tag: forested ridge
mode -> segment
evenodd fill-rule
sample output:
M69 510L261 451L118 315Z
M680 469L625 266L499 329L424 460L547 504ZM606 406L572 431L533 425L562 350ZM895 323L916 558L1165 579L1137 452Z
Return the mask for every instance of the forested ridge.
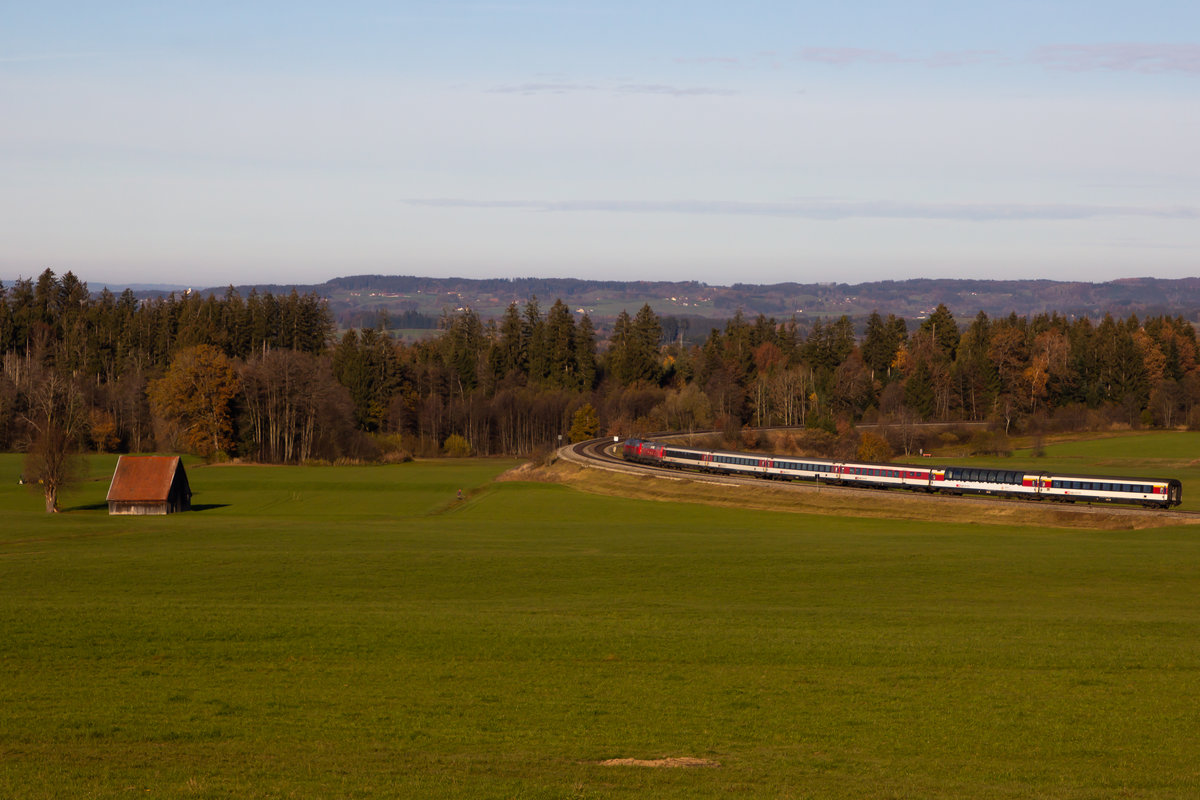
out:
M906 432L914 421L990 422L993 440L1011 432L1107 426L1200 426L1200 375L1195 328L1181 317L1069 318L1053 313L990 319L984 312L961 325L944 305L914 324L894 315L871 314L858 332L849 317L802 322L736 314L698 345L685 345L646 304L632 316L623 311L605 332L558 300L544 310L535 298L487 321L470 309L444 315L431 337L407 344L371 327L336 333L326 302L314 293L189 293L139 301L132 292L92 294L74 275L47 272L0 289L0 346L5 356L0 385L0 447L28 451L35 467L57 448L125 452L164 450L283 463L390 458L441 453L532 454L567 439L609 434L775 425L799 426L815 433L804 442L815 449L864 445L853 426L864 421L885 424L867 452L875 458L910 446Z
M1100 282L1043 279L997 280L950 278L920 278L848 284L840 282L712 285L694 281L627 281L544 278L479 279L385 275L355 275L307 285L258 285L256 291L286 294L294 289L328 298L339 327L373 326L381 313L387 316L383 323L395 328L422 327L413 320L426 320L469 307L486 317L499 317L510 302L522 304L530 297L561 298L576 312L587 311L597 324L615 317L621 308L634 309L648 303L659 315L685 318L693 324L684 339L700 344L714 321L725 321L739 309L751 319L760 313L780 319L847 315L860 322L873 310L882 310L912 320L924 319L940 303L967 320L981 310L995 318L1014 313L1030 316L1056 312L1071 319L1086 315L1097 321L1107 312L1123 318L1135 314L1142 318L1179 314L1194 322L1200 318L1200 278L1132 278ZM252 285L237 287L246 296Z

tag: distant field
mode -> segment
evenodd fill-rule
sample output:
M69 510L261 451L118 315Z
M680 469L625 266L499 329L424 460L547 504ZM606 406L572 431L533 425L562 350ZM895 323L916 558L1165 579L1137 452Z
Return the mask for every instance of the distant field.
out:
M1045 447L1046 454L1057 458L1077 460L1082 463L1116 463L1127 464L1134 462L1173 464L1183 462L1194 466L1200 462L1200 432L1131 432L1052 444Z
M1200 432L1156 432L1123 433L1044 445L1044 456L1034 457L1029 448L1015 450L1011 457L947 458L933 459L939 463L974 463L1012 468L1025 468L1069 473L1123 475L1140 477L1178 478L1183 482L1184 490L1182 510L1200 510Z
M11 798L112 797L505 797L1186 798L1200 794L1200 541L1192 528L1107 532L823 517L600 497L555 485L491 482L511 462L470 460L355 468L204 467L189 470L199 512L163 518L109 518L101 508L112 459L97 460L92 481L65 502L71 512L48 518L36 496L17 486L18 458L0 458L0 797ZM715 766L676 769L602 765L607 759L699 758ZM1051 447L1049 459L1114 458L1108 444ZM1156 444L1132 458L1155 459Z

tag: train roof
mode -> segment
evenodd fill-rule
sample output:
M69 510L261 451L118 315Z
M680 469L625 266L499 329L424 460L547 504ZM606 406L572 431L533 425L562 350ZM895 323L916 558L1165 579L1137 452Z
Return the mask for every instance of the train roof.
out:
M1035 468L1029 468L930 463L886 462L873 462L848 459L834 459L823 457L737 451L714 449L657 441L632 438L628 441L673 449L740 457L752 457L777 460L818 462L875 468L923 470L971 469L1022 473L1026 475L1037 475L1051 479L1085 480L1118 483L1130 483L1140 481L1156 483L1179 484L1179 479L1126 475L1122 476L1095 474L1065 473Z
M1121 476L1090 474L1062 473L1058 472L1040 471L1038 473L1049 479L1059 479L1082 480L1122 483L1142 482L1161 483L1180 483L1179 479L1167 478L1159 478L1143 476Z

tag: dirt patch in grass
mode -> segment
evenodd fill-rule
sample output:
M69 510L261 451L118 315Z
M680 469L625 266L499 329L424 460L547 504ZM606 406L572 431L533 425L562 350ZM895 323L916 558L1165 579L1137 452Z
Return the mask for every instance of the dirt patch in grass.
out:
M707 767L720 767L719 762L707 759L691 757L668 757L670 758L652 759L617 758L598 762L602 766L629 766L659 768L684 768Z
M526 462L506 471L494 479L498 481L555 482L563 482L558 478L556 469L557 463L554 468L533 462Z
M690 480L685 473L674 475L632 474L583 467L560 459L552 465L525 464L501 475L497 480L563 483L591 493L670 502L689 502L720 506L824 515L940 522L1119 530L1127 530L1200 523L1200 518L1182 516L1175 513L1133 509L1059 505L1016 500L997 500L911 493L903 491L869 490L802 483L779 485L768 482L734 483L734 479L711 481Z

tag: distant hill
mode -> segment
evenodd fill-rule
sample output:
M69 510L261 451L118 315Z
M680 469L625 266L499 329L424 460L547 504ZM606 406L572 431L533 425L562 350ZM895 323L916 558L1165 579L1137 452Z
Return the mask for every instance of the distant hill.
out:
M859 319L876 310L913 320L922 318L942 302L960 319L969 319L982 310L992 317L1056 312L1069 316L1177 315L1200 322L1200 277L1179 279L1134 278L1098 283L1039 280L978 280L918 279L851 284L833 283L712 286L698 282L607 281L549 278L490 279L434 278L411 276L360 275L337 278L321 284L266 284L235 286L244 297L251 289L276 293L313 292L327 298L340 325L355 325L384 313L390 321L403 315L433 317L470 307L486 319L501 316L510 303L522 305L535 296L543 310L560 298L574 310L589 313L598 324L626 310L631 314L647 303L662 317L703 320L724 320L741 310L744 315L803 320L846 315ZM227 287L215 287L204 292L223 293Z

